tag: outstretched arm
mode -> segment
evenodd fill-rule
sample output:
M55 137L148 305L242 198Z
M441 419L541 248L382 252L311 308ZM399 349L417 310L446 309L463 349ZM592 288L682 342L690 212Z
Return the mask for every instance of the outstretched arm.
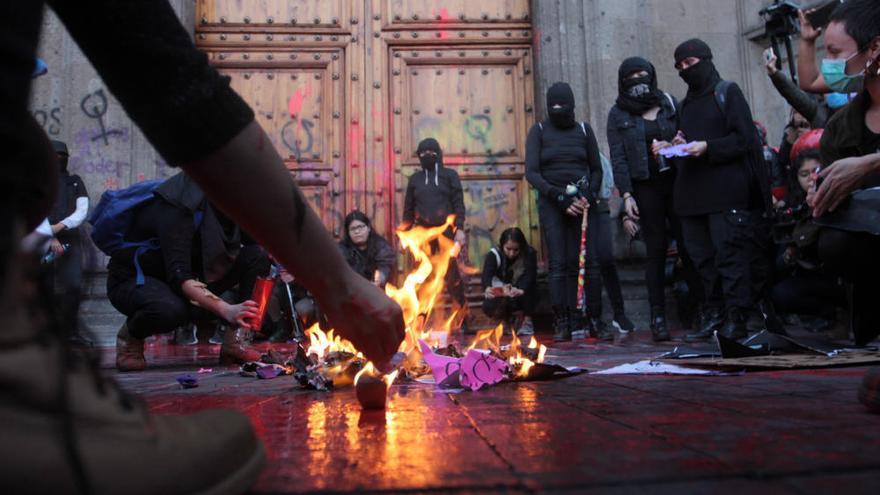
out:
M404 335L401 308L371 283L351 270L318 217L307 204L269 139L257 123L252 122L226 145L205 157L182 165L186 172L198 182L214 204L264 246L311 291L336 329L379 366L384 365L396 351Z

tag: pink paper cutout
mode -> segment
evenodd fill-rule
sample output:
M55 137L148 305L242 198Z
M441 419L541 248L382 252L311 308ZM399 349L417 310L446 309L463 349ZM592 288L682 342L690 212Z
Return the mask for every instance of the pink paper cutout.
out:
M492 356L489 351L471 349L461 361L460 379L462 386L469 388L473 391L479 390L482 386L495 384L503 380L504 374L508 367L506 362Z
M444 383L447 386L458 386L454 383L445 383L449 376L459 372L461 366L459 358L451 357L435 354L427 344L423 341L419 340L420 347L424 358L426 362L431 368L436 384Z

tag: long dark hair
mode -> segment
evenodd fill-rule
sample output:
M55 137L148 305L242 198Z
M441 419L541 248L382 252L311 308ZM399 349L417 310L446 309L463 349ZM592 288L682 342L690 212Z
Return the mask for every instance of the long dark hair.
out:
M529 246L525 236L521 229L517 227L512 227L502 231L499 242L499 248L503 255L503 247L508 241L512 241L516 243L520 246L520 256L521 256L529 251Z
M349 229L350 225L355 221L359 221L365 224L369 228L370 232L367 242L368 250L371 243L372 245L373 238L377 235L374 231L372 227L371 221L366 214L358 210L354 210L347 215L344 220L344 235L343 242L350 247L357 247L353 240L350 238Z
M807 194L803 190L800 185L798 178L799 171L805 161L810 160L820 161L820 151L813 149L806 149L798 154L795 159L794 164L789 170L788 185L788 189L786 197L786 203L787 207L795 207L805 202Z

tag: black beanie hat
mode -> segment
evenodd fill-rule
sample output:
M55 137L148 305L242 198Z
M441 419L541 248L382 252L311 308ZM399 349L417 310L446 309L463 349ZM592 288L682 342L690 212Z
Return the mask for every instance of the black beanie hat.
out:
M701 60L710 60L713 58L711 49L704 41L694 38L684 42L677 47L674 52L675 64L678 65L683 60L689 57L695 57Z
M439 143L436 139L432 138L426 138L419 143L417 149L417 154L421 153L428 150L433 151L439 155L441 154L441 149Z

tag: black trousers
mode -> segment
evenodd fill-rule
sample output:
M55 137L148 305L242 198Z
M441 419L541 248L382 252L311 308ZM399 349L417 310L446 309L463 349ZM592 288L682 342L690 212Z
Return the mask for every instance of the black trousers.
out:
M82 262L83 256L82 239L77 235L59 239L64 244L69 244L66 252L61 256L55 258L53 265L54 277L54 293L62 331L69 335L76 335L78 331L78 317L81 294L82 276Z
M483 300L482 307L484 313L490 318L494 320L504 320L508 319L516 312L522 312L527 316L531 316L534 312L537 301L537 295L534 290L526 292L523 296L514 298L506 297L497 297L492 299L486 298Z
M753 301L751 283L749 260L753 253L753 233L752 214L746 211L732 210L726 212L697 216L681 217L682 232L684 243L700 274L706 295L703 303L713 308L735 309L745 312L751 307Z
M663 311L665 307L665 273L667 252L671 238L676 241L679 256L682 262L682 276L688 288L688 292L695 301L705 300L703 285L698 271L688 252L687 246L683 239L681 223L673 208L674 175L667 173L658 178L633 182L633 195L639 208L641 233L646 246L646 271L645 276L650 307Z
M834 319L836 314L836 308L846 306L846 290L834 278L820 273L808 272L799 272L783 279L774 285L771 292L771 299L778 311L788 313L820 316L827 319Z
M541 196L538 201L539 219L548 256L548 281L552 306L559 308L577 308L577 285L581 232L581 218L568 215L554 203ZM599 214L594 207L588 215L587 247L587 272L586 281L587 301L594 301L601 296L600 275L597 264L591 263L589 245L599 241Z
M458 263L456 259L450 259L444 281L447 291L452 300L460 308L466 307L466 289L465 282L458 267ZM440 244L436 240L431 243L432 254L436 254L440 249ZM451 230L448 236L451 237Z
M147 275L143 286L138 286L134 277L127 273L122 276L116 275L111 271L108 277L108 297L112 305L123 314L127 316L127 325L130 333L133 337L142 339L152 335L170 332L176 328L189 322L216 319L216 315L211 314L192 305L182 295L175 291L164 281ZM243 247L228 273L221 279L208 285L208 289L215 294L221 294L237 286L236 303L242 302L250 298L257 277L269 273L269 259L261 247L253 245Z
M829 272L843 277L848 284L848 303L852 318L852 328L856 344L863 345L875 339L880 332L880 306L876 298L876 289L877 281L880 276L880 236L862 233L854 233L824 227L820 232L818 240L818 255Z
M590 215L589 222L596 222L595 236L588 238L587 247L590 273L600 273L599 278L590 278L587 282L593 282L597 289L593 290L588 286L587 295L588 299L587 306L590 315L597 318L601 316L603 303L600 290L603 286L610 300L614 315L622 315L624 311L624 301L620 284L619 276L614 258L612 244L611 221L610 213L607 208L607 202L602 199L595 215Z

